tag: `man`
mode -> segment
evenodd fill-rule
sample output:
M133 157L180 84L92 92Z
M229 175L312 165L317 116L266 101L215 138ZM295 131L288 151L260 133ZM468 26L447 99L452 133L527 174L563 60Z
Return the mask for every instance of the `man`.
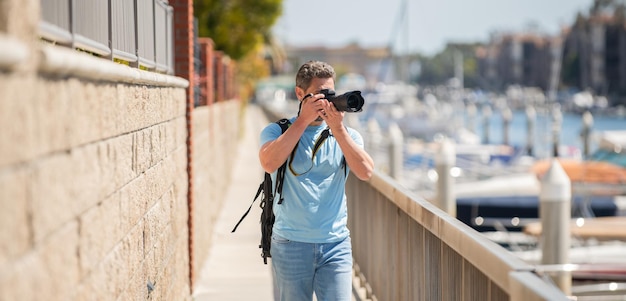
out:
M292 125L283 134L279 125L273 123L264 128L261 134L260 162L264 170L272 174L275 183L276 170L287 160L288 164L284 179L283 204L274 204L275 221L273 229L271 248L272 266L277 300L298 301L312 300L314 292L318 301L331 300L351 300L352 270L352 257L351 242L347 225L347 212L345 186L347 176L350 171L360 180L367 180L371 177L374 165L372 159L363 148L363 139L359 133L343 124L344 112L340 111L319 92L324 89L334 90L335 71L329 64L317 61L310 61L301 66L296 76L295 94L300 101L300 110L296 117L291 118ZM323 141L322 134L327 127L331 134ZM314 150L317 141L322 141L318 149Z

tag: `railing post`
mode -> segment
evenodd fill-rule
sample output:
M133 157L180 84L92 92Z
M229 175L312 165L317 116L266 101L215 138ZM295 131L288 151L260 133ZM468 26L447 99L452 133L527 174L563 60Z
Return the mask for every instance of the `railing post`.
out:
M138 59L138 63L137 67L145 68L149 70L156 68L155 53L155 39L154 16L154 8L155 4L153 0L136 0L136 20L137 24L136 45Z
M542 229L541 235L542 255L542 264L546 265L559 264L567 264L569 260L570 239L571 199L571 182L567 175L556 158L554 158L550 167L543 177L541 182L540 201L540 217ZM571 290L571 273L566 271L562 271L552 277L554 281L565 294L569 295Z
M389 140L389 154L390 176L399 182L402 178L403 162L403 135L401 130L396 123L391 123L388 128Z
M441 143L439 152L436 156L436 168L438 176L437 185L437 206L453 217L456 217L456 204L453 179L450 171L455 164L456 155L453 144L446 138Z

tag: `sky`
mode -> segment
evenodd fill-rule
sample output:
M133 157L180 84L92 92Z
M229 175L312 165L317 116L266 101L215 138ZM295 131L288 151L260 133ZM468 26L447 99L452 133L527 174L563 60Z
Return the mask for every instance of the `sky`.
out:
M562 27L573 23L578 12L587 14L594 0L314 0L283 0L283 14L272 29L274 33L283 43L294 46L319 46L336 47L355 42L364 47L392 46L396 53L417 52L428 55L432 55L443 50L447 42L488 42L491 33L498 31L515 32L533 31L552 35L556 35ZM403 20L403 11L409 22L403 23L397 20Z

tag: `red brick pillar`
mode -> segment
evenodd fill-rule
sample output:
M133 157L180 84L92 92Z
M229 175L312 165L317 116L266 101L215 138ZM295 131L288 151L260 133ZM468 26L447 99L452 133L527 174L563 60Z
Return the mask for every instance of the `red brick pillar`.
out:
M239 99L239 83L237 79L237 66L238 66L234 61L231 65L231 74L232 72L231 81L231 98L235 99Z
M201 59L205 69L201 75L201 89L203 92L204 104L209 105L213 104L215 100L215 96L214 61L214 42L209 38L199 38L199 42L201 46Z
M194 235L193 230L193 176L192 163L193 155L192 151L193 147L192 134L192 113L194 106L194 94L193 88L195 84L194 81L193 46L193 0L170 0L169 2L174 10L174 49L175 75L186 79L190 82L186 92L187 96L187 108L186 113L188 134L187 135L187 160L188 182L188 235L189 269L190 293L193 293L194 281L195 280L194 269L193 239Z
M220 51L216 51L214 59L215 65L215 79L216 102L225 101L225 70L223 60L224 54Z
M230 100L234 99L234 90L235 84L234 86L235 80L235 76L234 78L235 72L234 73L235 67L235 63L231 60L229 60L229 62L227 66L227 94L226 98Z

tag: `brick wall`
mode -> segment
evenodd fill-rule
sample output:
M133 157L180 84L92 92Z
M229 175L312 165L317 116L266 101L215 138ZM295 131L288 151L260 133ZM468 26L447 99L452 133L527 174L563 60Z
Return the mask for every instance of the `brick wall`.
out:
M214 45L213 41L209 38L199 38L201 54L200 56L204 67L200 74L201 90L201 105L212 105L215 101L215 83L214 76L215 72L214 63L213 56L214 58Z

